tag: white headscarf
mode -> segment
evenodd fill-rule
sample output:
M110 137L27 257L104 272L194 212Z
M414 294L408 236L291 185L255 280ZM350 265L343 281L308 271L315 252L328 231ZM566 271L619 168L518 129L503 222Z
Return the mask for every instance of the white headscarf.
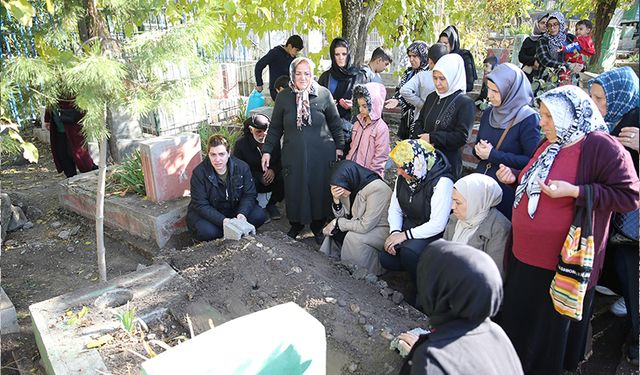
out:
M290 76L289 86L296 95L296 123L298 130L302 130L302 126L311 126L312 124L309 94L316 96L318 83L314 80L313 73L315 67L314 63L309 59L305 57L296 57L289 66ZM305 62L309 64L311 75L309 78L309 84L306 88L298 89L295 84L295 69L301 62Z
M441 57L435 65L433 71L437 71L443 74L447 81L448 85L448 89L446 93L442 94L436 90L436 92L441 99L449 96L458 90L462 90L463 94L466 90L466 76L464 62L461 56L455 53L450 53Z
M491 208L496 206L501 202L503 193L498 183L491 177L478 173L473 173L460 179L454 184L454 188L465 198L467 205L466 217L464 220L458 219L455 228L452 241L467 244L469 239L477 230L480 224L488 215Z
M539 101L545 104L552 117L557 135L557 140L549 145L538 157L527 172L523 176L520 183L516 189L514 204L514 208L517 208L524 193L529 197L528 208L528 215L533 219L540 197L541 191L538 181L546 181L555 158L563 146L575 143L587 134L594 131L608 132L608 128L595 104L588 94L579 87L571 85L565 85L547 92L539 97Z

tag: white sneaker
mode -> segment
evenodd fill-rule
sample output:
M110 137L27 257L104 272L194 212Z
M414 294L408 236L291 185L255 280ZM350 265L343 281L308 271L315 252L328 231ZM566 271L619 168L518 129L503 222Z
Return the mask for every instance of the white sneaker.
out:
M610 289L604 286L600 285L596 285L596 287L595 288L598 293L609 296L616 296L617 294Z
M616 317L625 317L627 314L627 309L625 303L624 298L620 297L616 302L611 305L610 310Z

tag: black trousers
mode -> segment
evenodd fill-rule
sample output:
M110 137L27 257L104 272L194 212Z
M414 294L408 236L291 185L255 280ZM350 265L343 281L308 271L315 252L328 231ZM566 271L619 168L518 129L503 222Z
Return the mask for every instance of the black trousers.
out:
M203 218L200 218L192 221L188 219L188 227L198 241L208 241L219 238L222 238L224 234L222 225L221 227ZM256 204L247 217L247 221L253 225L256 229L262 225L267 220L267 212ZM238 214L236 213L227 214L226 217L234 217Z

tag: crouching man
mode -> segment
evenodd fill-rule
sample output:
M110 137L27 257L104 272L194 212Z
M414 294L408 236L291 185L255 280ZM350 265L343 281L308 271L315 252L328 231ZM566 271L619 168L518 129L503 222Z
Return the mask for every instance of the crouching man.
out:
M261 194L271 193L269 199L258 199L258 203L266 201L266 210L272 220L279 220L281 216L276 204L284 199L284 183L281 171L281 153L279 144L274 148L271 154L271 160L269 168L267 172L263 172L261 160L262 160L262 147L265 141L270 121L269 117L263 114L255 114L244 122L247 129L243 137L239 138L234 147L233 156L244 161L248 164L253 176L259 198ZM263 202L261 206L265 206Z
M223 136L215 134L209 138L207 144L207 156L203 162L194 169L191 179L191 201L188 207L187 218L187 225L197 240L207 241L223 237L223 226L226 221L235 218L246 220L257 228L265 222L267 217L265 210L256 204L256 189L249 166L244 162L230 155L228 142Z

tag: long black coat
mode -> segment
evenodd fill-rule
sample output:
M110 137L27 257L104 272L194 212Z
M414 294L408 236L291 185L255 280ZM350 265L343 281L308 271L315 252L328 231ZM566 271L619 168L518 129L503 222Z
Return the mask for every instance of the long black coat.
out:
M270 192L272 187L267 188L260 183L263 175L262 164L261 165L262 152L259 147L259 145L251 133L246 133L235 142L232 155L248 164L255 183L257 192L260 193ZM275 173L277 175L281 173L281 154L280 145L276 143L275 147L271 151L271 156L270 167Z
M312 221L326 218L331 215L331 198L329 190L329 181L331 168L336 159L336 148L344 149L344 139L341 120L331 94L327 88L317 85L317 96L310 95L311 121L312 125L303 127L299 130L296 124L296 96L289 87L278 93L272 115L269 130L262 152L270 154L284 135L282 150L282 169L285 185L285 199L288 220L308 225Z

